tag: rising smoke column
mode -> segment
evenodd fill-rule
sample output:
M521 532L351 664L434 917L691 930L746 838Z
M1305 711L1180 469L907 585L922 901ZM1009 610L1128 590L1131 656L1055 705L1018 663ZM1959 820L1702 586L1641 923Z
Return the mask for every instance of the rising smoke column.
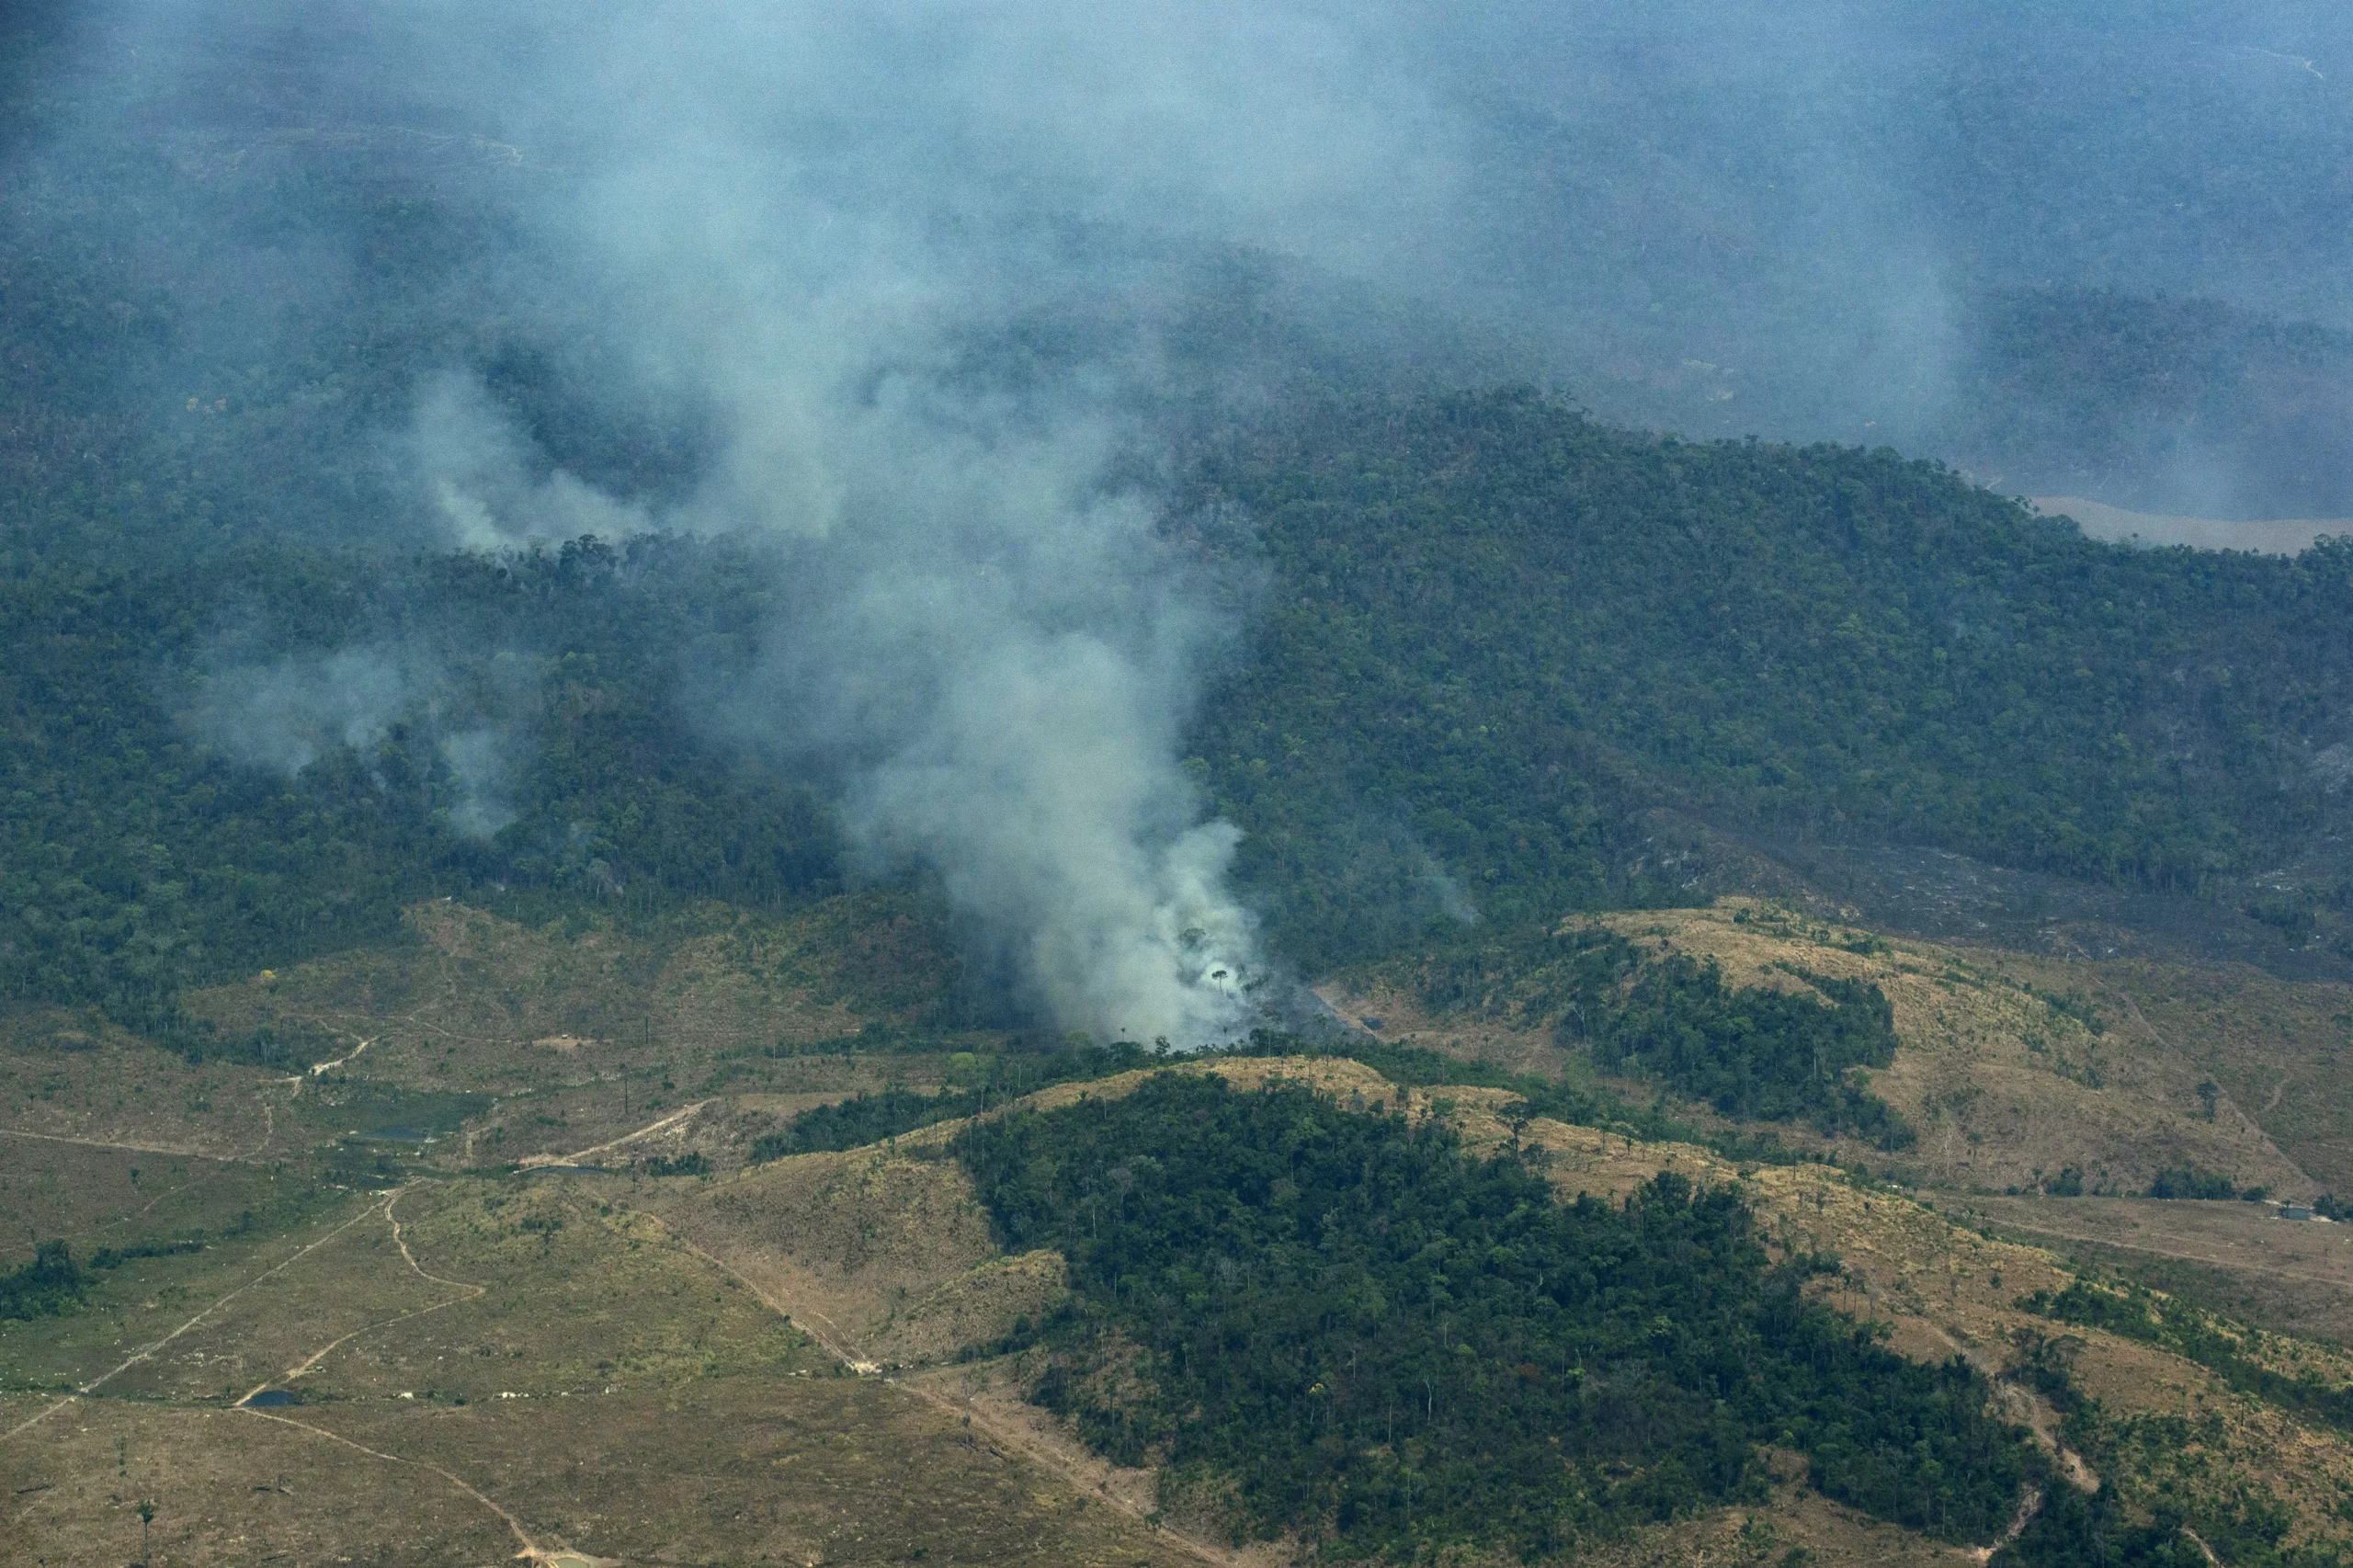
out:
M415 364L407 424L373 434L392 505L449 547L486 551L657 528L735 539L775 569L779 611L752 669L723 687L681 693L697 715L829 789L871 870L925 867L1040 1018L1063 1028L1193 1044L1245 1028L1259 959L1252 922L1225 882L1238 831L1212 816L1176 761L1207 655L1233 631L1192 567L1157 534L1142 477L1168 469L1153 415L1172 402L1170 331L1208 274L1239 257L1376 271L1415 250L1415 212L1452 178L1446 130L1372 28L1342 12L1200 0L1126 15L1058 0L651 4L551 10L517 0L100 1L90 7L74 105L46 167L99 169L126 138L166 148L164 187L110 205L123 254L210 260L179 304L187 366L131 365L126 382L335 350L413 321L419 284L369 278L367 226L347 204L381 188L423 192L456 233L440 358ZM662 495L623 494L548 455L494 386L502 334L611 409L693 410L698 470ZM407 678L337 691L353 658L223 680L199 727L235 752L296 767L312 733L376 734L387 710L431 698ZM467 734L450 766L499 756L495 736Z
M767 753L830 783L873 865L926 864L1049 1017L1070 1027L1188 1040L1242 1021L1227 986L1253 968L1248 920L1222 888L1231 843L1173 764L1205 652L1229 631L1153 530L1132 475L1159 462L1148 414L1201 366L1179 331L1190 282L1236 256L1286 280L1370 344L1402 319L1503 323L1480 362L1534 379L1625 358L1630 386L1701 377L1707 427L1775 430L1762 388L1802 413L1825 383L1861 417L1933 403L1946 313L1936 231L1888 158L1887 105L1911 125L1933 56L1883 47L1919 29L1832 0L1799 6L1581 6L1518 0L1467 10L1411 0L1190 0L1122 11L1058 0L647 4L550 10L514 0L97 1L80 110L86 148L161 135L191 174L161 199L119 201L124 252L220 258L188 342L231 368L370 337L364 301L351 332L272 345L279 297L366 276L358 234L305 202L399 166L480 221L446 281L471 313L442 362L417 365L410 427L380 434L417 517L464 549L666 528L762 541L785 602L752 681L686 700ZM502 332L594 386L599 407L697 411L710 426L693 481L658 496L611 492L537 450L487 374ZM204 170L283 168L284 222L206 227Z
M603 28L506 40L527 71L483 82L450 53L430 57L453 85L514 106L499 134L562 158L563 169L519 210L533 275L576 292L648 395L689 398L710 411L721 438L700 485L648 524L756 540L777 565L784 605L754 676L714 703L735 734L834 784L854 843L874 870L924 865L1037 1013L1062 1028L1193 1045L1245 1028L1260 962L1252 919L1225 885L1238 830L1211 819L1176 761L1204 654L1227 631L1122 472L1157 462L1143 418L1167 372L1154 329L1182 270L1209 244L1316 245L1357 255L1390 243L1377 217L1438 179L1431 137L1397 134L1405 92L1370 97L1381 73L1339 34L1302 16L1209 5L1114 27L1079 7L1034 3L974 13L964 7L700 6L612 15ZM513 434L457 379L426 384L411 449L440 464L425 483L465 545L546 536L567 517L640 516L562 473L520 483Z

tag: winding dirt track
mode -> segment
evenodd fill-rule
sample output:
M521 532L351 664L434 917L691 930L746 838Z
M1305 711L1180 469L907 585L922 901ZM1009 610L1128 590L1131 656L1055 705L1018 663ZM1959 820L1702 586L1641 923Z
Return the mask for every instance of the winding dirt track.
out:
M1247 1559L1152 1520L1148 1508L1109 1488L1089 1471L1087 1463L974 1402L962 1400L926 1386L886 1377L886 1384L980 1430L996 1443L1056 1474L1079 1493L1100 1501L1149 1528L1198 1560L1219 1568L1245 1568ZM793 1305L656 1216L642 1210L615 1204L750 1292L756 1300L814 1341L835 1359L862 1377L878 1373L878 1363L861 1352L841 1327L813 1307ZM660 1129L701 1108L698 1105L599 1148L612 1148Z
M380 1210L405 1263L418 1278L464 1292L441 1301L371 1322L327 1344L275 1379L267 1380L242 1397L236 1408L240 1413L317 1436L381 1460L422 1470L441 1478L456 1490L500 1517L519 1544L518 1557L535 1562L546 1562L556 1554L537 1542L515 1515L452 1471L435 1464L373 1449L330 1430L244 1403L275 1382L289 1382L308 1373L335 1350L365 1335L480 1298L487 1292L487 1286L446 1278L425 1270L407 1244L396 1212L398 1203L417 1183L408 1183L388 1194Z
M218 1297L168 1334L133 1352L129 1358L17 1426L0 1433L0 1441L6 1441L40 1423L49 1416L96 1392L99 1388L131 1368L147 1360L210 1317L219 1308L281 1272L368 1219L377 1209L371 1201L357 1215L276 1265Z
M503 1520L520 1546L518 1557L546 1562L564 1554L540 1546L512 1513L452 1471L434 1464L372 1449L327 1429L242 1403L274 1383L291 1381L308 1373L335 1350L367 1334L480 1298L488 1289L481 1284L449 1279L424 1269L407 1243L396 1212L398 1203L417 1183L410 1183L392 1191L380 1204L372 1199L356 1215L282 1261L220 1296L169 1334L142 1348L112 1369L0 1435L0 1443L32 1428L142 1361L147 1360L233 1300L288 1268L372 1217L381 1217L391 1227L393 1239L408 1267L420 1278L464 1292L434 1304L373 1321L325 1345L286 1371L247 1392L234 1408L243 1415L300 1430L384 1461L407 1466L432 1473Z

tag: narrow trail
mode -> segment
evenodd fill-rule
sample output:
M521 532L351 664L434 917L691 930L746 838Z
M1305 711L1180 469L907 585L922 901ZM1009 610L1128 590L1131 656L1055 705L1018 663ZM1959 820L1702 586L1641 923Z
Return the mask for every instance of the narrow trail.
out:
M136 1210L70 1234L76 1236L97 1234L142 1218L169 1198L194 1190L215 1179L233 1164L257 1164L274 1138L274 1115L266 1089L256 1095L265 1121L262 1136L252 1149L242 1154L189 1156L181 1157L208 1159L215 1162L216 1168L193 1180L167 1189Z
M260 1140L252 1149L241 1153L227 1153L177 1144L145 1143L41 1132L24 1129L0 1127L0 1137L13 1138L125 1152L210 1160L226 1163L257 1164L274 1138L274 1113L266 1091L258 1096L266 1124Z
M1153 1525L1149 1512L1103 1485L1082 1464L1014 1424L1000 1420L978 1403L959 1400L938 1390L894 1378L884 1378L885 1385L972 1425L997 1443L1059 1476L1077 1492L1104 1503L1213 1568L1237 1568L1244 1559L1162 1524ZM635 1208L622 1210L654 1226L658 1232L750 1291L761 1303L808 1335L836 1360L864 1377L880 1371L876 1362L859 1354L838 1325L813 1309L795 1309L734 1267L656 1217Z
M275 1383L290 1382L308 1373L335 1350L362 1335L472 1301L487 1293L486 1286L445 1278L424 1270L405 1241L396 1212L397 1202L417 1184L409 1182L387 1196L382 1210L396 1244L408 1267L421 1278L467 1292L436 1303L371 1322L342 1335L273 1379L267 1379L242 1396L237 1408L247 1409L244 1403Z
M1988 1563L1997 1552L2016 1540L2039 1513L2043 1497L2042 1489L2030 1483L2022 1490L2018 1505L2009 1524L1995 1541L1987 1545L1967 1549L1967 1554L1978 1563Z
M186 1146L146 1143L44 1133L17 1129L0 1128L0 1136L87 1147L190 1158L246 1161L248 1156L226 1155Z
M658 1235L672 1242L748 1290L756 1300L815 1341L839 1362L864 1376L875 1369L875 1363L859 1354L842 1329L824 1314L811 1309L794 1310L754 1279L648 1211L617 1204L615 1208L653 1227ZM824 1324L822 1330L813 1324Z
M537 1562L554 1555L537 1542L513 1514L452 1472L441 1467L370 1448L323 1427L268 1412L239 1406L244 1414L294 1428L328 1440L381 1460L421 1470L436 1475L501 1519L522 1548L517 1556Z
M12 1438L81 1399L88 1396L129 1369L149 1359L203 1322L222 1307L343 1235L376 1212L376 1204L370 1203L349 1220L260 1274L220 1296L165 1335L143 1346L108 1370L93 1379L32 1417L0 1435L0 1442Z
M362 1054L380 1036L358 1040L353 1049L344 1057L313 1064L308 1071L310 1076L317 1077L333 1069L342 1066Z
M519 1168L529 1169L543 1166L576 1164L665 1131L696 1115L712 1102L705 1098L614 1140L571 1153L531 1155L517 1162Z
M890 1379L889 1385L926 1402L947 1415L962 1418L1000 1444L1056 1474L1082 1494L1097 1500L1151 1529L1156 1537L1168 1540L1199 1561L1222 1568L1238 1568L1245 1559L1175 1529L1165 1523L1152 1524L1149 1510L1119 1494L1087 1472L1087 1468L1017 1425L999 1419L980 1403L961 1400L927 1386Z
M425 1270L408 1244L397 1214L398 1202L418 1184L412 1181L390 1193L379 1210L374 1204L360 1218L381 1212L406 1265L418 1278L466 1292L445 1301L369 1323L334 1340L280 1375L250 1390L234 1407L240 1414L295 1428L383 1461L420 1470L433 1474L498 1517L520 1545L517 1557L537 1562L547 1562L567 1554L542 1546L510 1511L451 1471L436 1464L374 1449L329 1429L243 1403L276 1382L290 1381L308 1373L335 1350L365 1335L478 1299L487 1293L487 1286L448 1278Z

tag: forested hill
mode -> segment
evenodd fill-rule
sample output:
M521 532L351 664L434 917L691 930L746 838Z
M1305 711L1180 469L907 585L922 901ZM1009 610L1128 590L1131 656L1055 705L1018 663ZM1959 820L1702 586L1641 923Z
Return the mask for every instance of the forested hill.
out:
M1884 450L1680 440L1607 426L1533 393L1502 392L1319 415L1233 443L1203 462L1194 509L1210 536L1266 555L1275 578L1252 651L1205 712L1198 757L1222 808L1252 829L1245 865L1298 948L1322 961L1387 944L1462 905L1506 922L1581 903L1662 896L1622 879L1629 807L1664 801L1771 834L1926 844L2097 881L2188 890L2293 857L2341 823L2353 733L2353 547L2328 543L2296 560L2104 546L1930 464Z
M1295 414L1200 452L1170 527L1226 562L1248 631L1196 717L1187 767L1247 834L1240 870L1277 943L1309 971L1413 942L1473 916L1505 926L1578 908L1689 899L1695 889L1643 877L1643 812L1656 804L1767 835L1933 845L2095 881L2211 892L2302 857L2310 903L2345 902L2330 852L2353 767L2353 547L2326 545L2295 560L2110 548L1893 451L1681 441L1608 426L1531 392L1501 392ZM812 796L692 721L774 619L761 562L727 545L654 538L504 559L423 556L404 562L251 543L154 568L105 570L19 548L0 572L0 999L92 1002L153 1017L189 981L291 958L387 929L398 902L431 892L653 904L700 896L773 903L839 887L835 832ZM199 721L208 691L285 709L267 747Z

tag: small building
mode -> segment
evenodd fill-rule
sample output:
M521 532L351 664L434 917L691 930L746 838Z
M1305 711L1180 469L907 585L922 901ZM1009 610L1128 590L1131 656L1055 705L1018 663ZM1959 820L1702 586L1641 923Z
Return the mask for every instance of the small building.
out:
M2282 1203L2279 1210L2279 1217L2284 1220L2298 1221L2311 1221L2313 1217L2313 1210L2307 1205Z

